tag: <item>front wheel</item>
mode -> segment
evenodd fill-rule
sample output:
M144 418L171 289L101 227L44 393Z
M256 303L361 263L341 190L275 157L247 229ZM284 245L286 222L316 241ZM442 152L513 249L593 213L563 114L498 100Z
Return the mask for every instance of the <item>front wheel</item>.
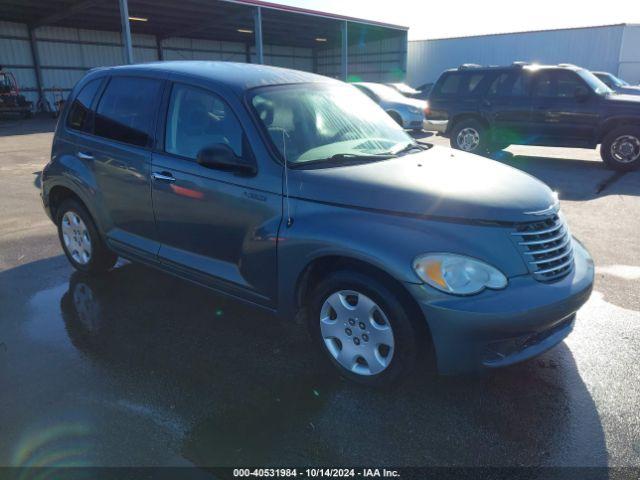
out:
M73 199L68 199L63 202L57 210L57 217L56 221L60 242L69 261L74 268L82 272L92 274L104 272L113 267L117 260L117 256L107 248L99 234L91 216L81 203Z
M640 127L632 126L623 126L615 129L606 135L601 145L601 158L607 166L615 170L625 172L632 171L640 168Z
M479 122L475 120L464 120L454 126L450 136L450 143L452 148L476 154L481 154L486 153L488 146L488 133L484 126Z
M395 291L377 279L354 271L345 270L331 274L319 283L311 295L308 319L311 334L329 360L343 376L358 383L376 387L388 386L408 374L415 364L417 348L416 330Z

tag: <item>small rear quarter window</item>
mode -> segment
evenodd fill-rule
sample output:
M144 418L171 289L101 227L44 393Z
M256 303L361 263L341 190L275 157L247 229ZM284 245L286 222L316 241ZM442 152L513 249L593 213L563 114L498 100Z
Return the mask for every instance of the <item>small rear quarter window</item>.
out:
M81 90L74 100L71 106L70 112L67 118L67 126L72 129L87 132L91 132L91 124L90 119L93 113L91 109L92 104L98 90L102 83L102 79L96 79L87 83Z

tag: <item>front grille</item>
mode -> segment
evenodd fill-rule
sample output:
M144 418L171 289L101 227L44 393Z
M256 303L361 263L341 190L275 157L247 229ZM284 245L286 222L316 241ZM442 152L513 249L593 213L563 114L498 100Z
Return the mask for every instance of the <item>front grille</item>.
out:
M557 214L544 220L518 225L512 235L515 237L529 269L536 280L544 282L548 282L556 280L567 275L573 269L573 255L572 238L565 223L561 217Z

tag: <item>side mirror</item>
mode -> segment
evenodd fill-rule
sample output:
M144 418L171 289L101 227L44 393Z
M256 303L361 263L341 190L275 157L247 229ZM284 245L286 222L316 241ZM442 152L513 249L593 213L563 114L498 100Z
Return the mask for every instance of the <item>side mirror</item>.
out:
M586 101L589 97L590 95L589 91L586 87L582 86L580 86L575 88L574 97L575 97L577 101L582 102Z
M203 148L197 155L197 163L207 168L235 172L247 175L252 175L256 173L256 169L254 165L246 163L242 158L237 156L228 144L219 143L208 147Z

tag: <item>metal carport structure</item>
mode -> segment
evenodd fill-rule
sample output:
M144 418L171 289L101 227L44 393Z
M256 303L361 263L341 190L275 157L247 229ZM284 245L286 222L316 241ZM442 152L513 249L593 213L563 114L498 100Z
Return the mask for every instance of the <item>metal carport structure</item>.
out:
M393 25L253 0L0 0L0 65L25 72L26 93L31 92L36 99L45 100L57 82L63 84L54 89L68 91L79 76L92 67L113 64L184 58L203 59L209 58L286 66L344 79L359 79L377 81L398 81L404 79L406 71L407 45L407 27ZM28 44L29 62L25 57Z

